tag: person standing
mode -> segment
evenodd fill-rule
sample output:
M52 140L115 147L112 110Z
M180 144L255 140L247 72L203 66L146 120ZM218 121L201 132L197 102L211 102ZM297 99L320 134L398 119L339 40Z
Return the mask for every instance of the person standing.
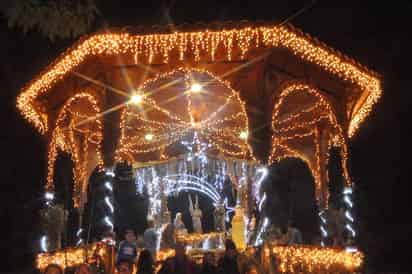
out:
M146 230L144 232L143 236L144 244L145 248L149 250L152 255L153 260L155 260L156 256L157 247L158 243L158 234L154 226L154 221L153 219L149 219L148 221Z
M201 274L216 274L218 273L218 269L215 263L215 258L213 253L212 252L208 252L204 254L203 259L202 267L200 273Z
M218 265L219 273L224 274L239 274L239 269L237 259L238 261L238 254L235 243L232 240L228 239L225 242L225 252L223 257L219 260Z
M135 261L137 256L136 243L136 236L133 230L129 229L125 231L125 240L121 242L120 242L118 250L117 259L117 264L121 261L127 261L131 263L132 265Z
M175 246L175 256L169 258L165 260L160 269L158 273L161 274L193 274L197 273L197 269L196 265L186 254L186 248L184 244L178 241Z
M137 265L137 274L154 274L154 266L153 268L154 262L151 253L148 249L145 249L140 252Z
M301 244L303 243L301 231L294 227L292 223L290 222L288 226L287 234L288 244L290 245L297 244Z

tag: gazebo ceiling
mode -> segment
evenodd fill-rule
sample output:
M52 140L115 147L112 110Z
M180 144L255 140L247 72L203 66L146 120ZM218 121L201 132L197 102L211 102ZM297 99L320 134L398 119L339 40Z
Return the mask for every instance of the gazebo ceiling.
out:
M78 87L80 82L84 80L75 75L78 71L95 79L107 73L108 64L117 65L120 59L124 66L132 65L141 69L160 68L162 73L181 67L194 68L198 67L207 68L216 63L221 63L220 68L215 68L213 72L221 70L220 78L227 68L234 68L229 64L246 65L268 57L278 49L285 50L303 62L314 66L351 87L344 96L348 98L344 110L348 124L345 128L349 137L353 136L382 93L380 80L378 76L353 60L332 49L289 25L285 26L261 24L255 24L238 22L234 24L226 24L202 26L178 27L173 31L160 30L147 34L137 34L129 30L107 31L82 38L50 65L36 78L23 88L17 99L17 106L23 116L43 134L49 131L51 118ZM296 63L283 64L285 71L296 66Z

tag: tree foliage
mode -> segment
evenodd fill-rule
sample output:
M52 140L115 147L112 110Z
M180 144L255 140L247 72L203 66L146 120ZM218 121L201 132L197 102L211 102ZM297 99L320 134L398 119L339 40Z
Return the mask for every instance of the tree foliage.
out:
M55 39L63 39L74 38L87 32L90 30L97 17L100 13L94 0L56 0L52 1L40 0L16 0L8 3L8 6L3 6L1 11L6 19L10 28L19 28L25 33L32 31L37 31L54 42Z

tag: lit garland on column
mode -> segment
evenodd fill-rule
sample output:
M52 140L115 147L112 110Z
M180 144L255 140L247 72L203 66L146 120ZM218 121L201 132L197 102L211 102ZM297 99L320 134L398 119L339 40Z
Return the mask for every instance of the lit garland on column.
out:
M320 230L322 239L321 242L321 246L324 247L325 245L325 240L328 236L328 232L326 228L327 226L327 220L324 215L325 211L324 210L320 210L320 212L318 213L320 220Z
M40 239L40 251L43 252L47 252L49 244L47 235L42 235ZM49 208L53 202L54 198L54 193L52 192L45 192L45 193L44 197L47 208ZM45 221L44 219L43 221Z
M106 171L105 173L107 177L107 179L104 184L105 189L107 189L107 194L104 199L105 206L107 207L109 214L104 217L103 222L110 227L110 232L112 232L114 228L113 218L114 214L114 207L113 202L114 198L113 189L113 179L116 175L111 171Z
M353 205L352 198L353 192L352 188L348 187L346 187L343 192L343 200L346 208L345 213L345 227L348 231L349 233L348 242L352 244L356 236L356 232L353 226L355 220L354 219L352 215L352 211Z

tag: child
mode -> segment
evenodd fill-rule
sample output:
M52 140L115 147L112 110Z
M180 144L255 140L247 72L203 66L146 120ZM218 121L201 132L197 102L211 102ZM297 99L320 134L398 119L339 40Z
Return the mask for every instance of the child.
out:
M125 240L121 242L120 241L117 258L117 264L121 261L127 261L133 264L135 261L137 256L136 243L136 238L135 234L133 230L126 230L125 235Z

